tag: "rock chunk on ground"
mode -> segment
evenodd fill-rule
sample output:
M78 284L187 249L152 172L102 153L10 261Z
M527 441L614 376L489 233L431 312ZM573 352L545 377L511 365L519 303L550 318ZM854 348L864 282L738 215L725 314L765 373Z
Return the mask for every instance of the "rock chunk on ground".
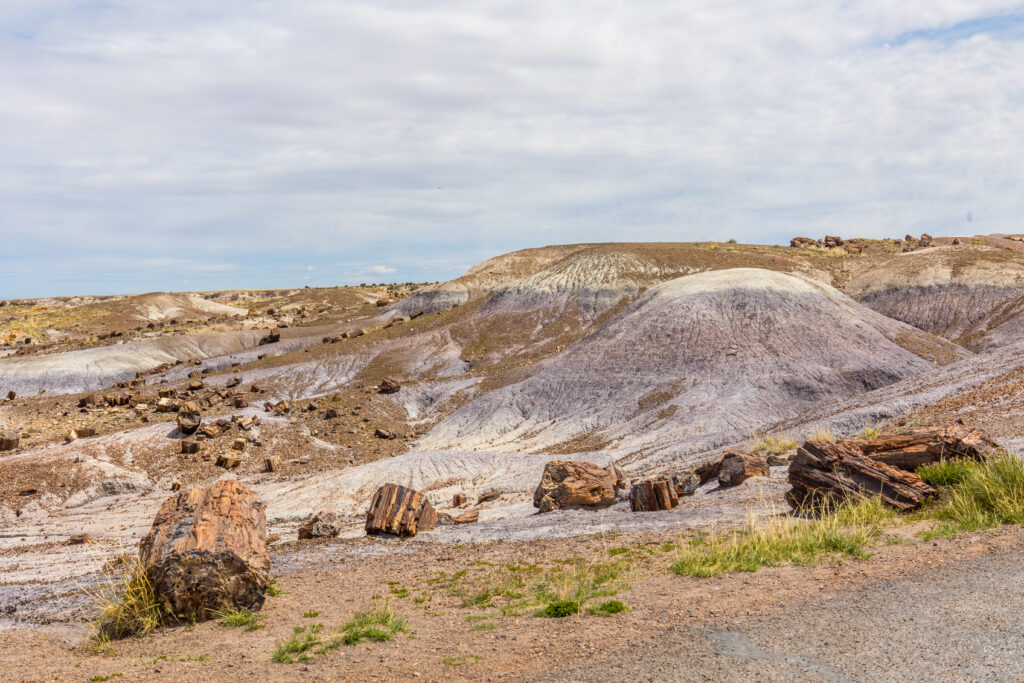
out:
M605 507L614 503L616 486L620 479L614 468L604 468L589 462L579 461L551 461L546 464L542 478L534 494L534 506L543 512L572 507Z
M281 457L275 455L264 458L264 470L269 473L280 471L282 464Z
M479 510L473 509L475 510L469 510L452 518L452 523L457 525L461 524L476 523L479 519Z
M269 580L270 560L266 544L266 524L264 504L256 494L237 480L221 480L208 487L189 488L167 499L156 515L152 528L140 544L140 560L155 588L158 600L165 614L184 620L201 619L227 607L257 609L263 605Z
M793 488L786 494L787 501L795 508L816 508L830 501L836 502L852 496L879 495L885 503L904 511L915 509L936 492L916 474L896 468L866 456L856 447L824 441L807 441L799 450L789 469L789 481Z
M383 394L392 394L396 393L401 389L401 385L397 381L390 377L385 377L378 387L379 392Z
M453 495L453 501L452 506L457 508L465 504L467 501L465 494L461 493L457 493Z
M697 467L694 472L698 479L701 486L714 478L717 478L720 472L722 461L724 456L721 455L716 458L705 463Z
M479 504L496 500L501 496L501 491L496 490L492 490L481 495L478 499L477 504Z
M198 430L202 423L201 411L197 403L188 400L179 407L177 415L177 423L179 431L183 434L189 435L193 434Z
M693 495L700 486L700 481L696 474L689 472L672 474L670 478L677 496L681 497Z
M719 485L723 487L729 487L741 484L748 478L754 476L769 476L769 467L766 461L759 456L735 451L724 454L720 467L718 477Z
M905 435L886 436L873 439L851 439L842 442L858 449L865 455L884 463L908 471L915 471L919 466L944 460L957 459L984 460L989 452L1002 450L1002 446L990 438L982 431L967 427L961 420L946 428L938 429L918 430Z
M367 535L388 534L403 537L413 536L419 531L428 531L434 528L437 514L422 493L399 485L389 483L379 488L374 495L367 512L365 528Z
M341 521L339 516L335 512L326 510L317 513L298 528L298 538L303 539L326 538L333 538L339 535L341 528Z
M18 447L20 440L20 432L16 430L11 430L4 432L0 432L0 451L7 451L14 450Z
M642 481L633 485L630 494L630 502L631 508L634 512L667 510L677 507L679 500L673 482L669 478L664 477L656 479Z

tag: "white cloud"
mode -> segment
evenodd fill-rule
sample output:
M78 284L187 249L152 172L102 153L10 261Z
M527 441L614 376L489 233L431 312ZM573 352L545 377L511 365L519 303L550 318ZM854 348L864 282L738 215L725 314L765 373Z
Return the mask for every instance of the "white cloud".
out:
M130 262L201 255L209 264L242 264L237 270L206 270L208 277L289 278L312 260L401 264L403 277L442 278L438 263L470 261L513 248L583 240L700 239L783 240L795 233L887 234L1019 231L1024 202L1019 167L1024 151L1021 31L993 30L1020 21L1021 4L996 1L814 2L602 0L584 5L547 0L392 2L217 3L138 1L70 5L62 0L14 0L0 5L0 227L8 254L48 255L68 263L81 285L103 290L112 275L86 259L104 255ZM69 274L36 269L17 286L40 286ZM151 278L182 266L155 262ZM22 267L15 262L0 254L0 269Z
M367 272L374 274L383 275L390 274L396 272L395 268L384 265L377 265L369 268Z

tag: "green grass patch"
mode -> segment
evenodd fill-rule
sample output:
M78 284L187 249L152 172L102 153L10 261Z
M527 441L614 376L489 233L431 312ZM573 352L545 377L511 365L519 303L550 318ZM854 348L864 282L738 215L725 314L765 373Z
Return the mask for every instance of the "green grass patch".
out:
M285 594L281 588L276 577L270 579L266 592L266 595L272 597L277 597Z
M786 453L798 446L797 442L777 436L767 436L762 439L752 446L752 452L764 454L779 455Z
M571 599L559 600L549 602L544 608L537 610L536 615L549 618L564 618L578 613L580 609L580 605L579 601Z
M292 635L278 646L272 656L273 661L279 663L293 663L297 661L307 661L310 657L309 651L322 645L320 634L323 628L322 624L313 624L308 627L298 626L294 627Z
M248 608L242 609L230 608L217 613L217 618L221 625L230 628L244 628L248 631L254 631L262 629L264 626L263 621L265 616L255 613Z
M471 628L472 631L486 631L493 630L497 628L497 624L490 622L486 622L477 625Z
M442 658L442 663L451 666L464 666L477 664L482 659L479 655L467 654L466 655L450 656Z
M629 609L623 602L616 600L609 600L598 605L588 608L588 612L596 616L609 617L628 610Z
M968 476L972 468L972 463L961 460L944 461L919 467L916 471L924 482L936 488L954 486L962 483Z
M1004 524L1024 525L1024 461L1008 454L999 454L983 462L964 461L965 468L952 477L960 479L941 491L939 505L934 514L936 519L949 523L964 531L973 531L991 528Z
M370 611L358 613L342 626L342 642L348 645L354 645L364 640L368 640L380 642L392 640L395 634L409 631L405 621L396 614L386 603Z

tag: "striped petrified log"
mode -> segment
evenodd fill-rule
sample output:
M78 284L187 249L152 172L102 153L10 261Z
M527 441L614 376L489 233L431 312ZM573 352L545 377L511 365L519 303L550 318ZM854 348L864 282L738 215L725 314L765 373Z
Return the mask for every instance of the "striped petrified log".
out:
M854 446L823 441L807 441L800 447L789 469L789 481L792 487L785 497L794 508L814 507L829 499L838 500L857 495L878 495L889 505L905 511L915 509L928 497L936 493L934 489L923 482L918 475L901 470L866 456Z
M678 505L679 499L675 488L671 480L663 477L658 479L641 481L633 486L630 493L630 500L631 508L634 512L641 511L651 511L668 510L674 508Z
M374 495L367 513L365 529L368 535L389 534L402 537L413 536L419 531L428 531L433 529L436 521L436 512L420 492L398 485L389 483L379 488Z
M989 452L1002 449L1000 445L979 430L968 428L961 420L944 429L919 430L906 435L885 436L873 439L853 439L842 442L856 447L864 454L876 460L907 471L914 471L919 466L944 460L959 459L984 460Z

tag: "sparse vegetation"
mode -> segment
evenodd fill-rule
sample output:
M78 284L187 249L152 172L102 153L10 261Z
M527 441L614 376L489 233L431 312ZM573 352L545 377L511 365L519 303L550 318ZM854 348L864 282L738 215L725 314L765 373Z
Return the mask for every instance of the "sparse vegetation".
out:
M385 603L368 612L359 612L342 626L342 642L348 645L356 644L362 640L385 641L391 640L398 633L408 632L408 628L404 620L396 614L389 604Z
M273 654L272 658L275 663L293 663L297 661L305 661L309 659L309 651L321 644L320 635L322 628L322 624L313 624L308 627L302 626L297 626L293 629L293 633L287 640L280 644Z
M320 612L315 610L311 610L303 613L303 617L308 618L315 618L319 616Z
M616 600L611 600L603 602L599 605L588 608L589 613L597 616L608 617L626 611L629 609L623 602Z
M462 666L476 664L481 660L481 656L470 654L464 654L466 655L450 656L442 658L442 663L451 666Z
M834 434L830 431L826 429L819 429L812 433L810 440L816 441L820 441L835 442L835 438Z
M578 600L568 599L564 600L558 600L549 602L547 606L541 609L536 612L537 616L541 616L551 618L560 618L570 616L579 612L580 604Z
M218 613L217 614L218 621L224 626L228 628L244 628L248 631L254 631L264 628L263 622L264 616L258 614L247 608L240 609L234 608L229 608Z
M98 587L89 591L96 608L96 615L92 623L96 637L101 643L111 640L150 633L163 624L163 615L157 599L155 589L138 556L129 556L123 560L120 554L117 562L108 561L103 564L102 577Z
M881 429L876 427L865 427L860 437L867 440L874 439L878 438L881 434Z
M751 449L753 453L760 453L768 455L780 455L788 452L797 447L798 442L778 436L771 435L763 438L755 444Z
M286 593L281 589L276 577L272 577L269 582L266 593L267 596L273 597L277 597Z
M950 482L942 487L940 499L932 515L937 519L952 525L958 530L973 531L991 528L1004 524L1024 525L1024 461L1007 454L998 454L983 462L963 461L956 463L941 463L924 470L923 478L927 475L931 482L943 480Z

